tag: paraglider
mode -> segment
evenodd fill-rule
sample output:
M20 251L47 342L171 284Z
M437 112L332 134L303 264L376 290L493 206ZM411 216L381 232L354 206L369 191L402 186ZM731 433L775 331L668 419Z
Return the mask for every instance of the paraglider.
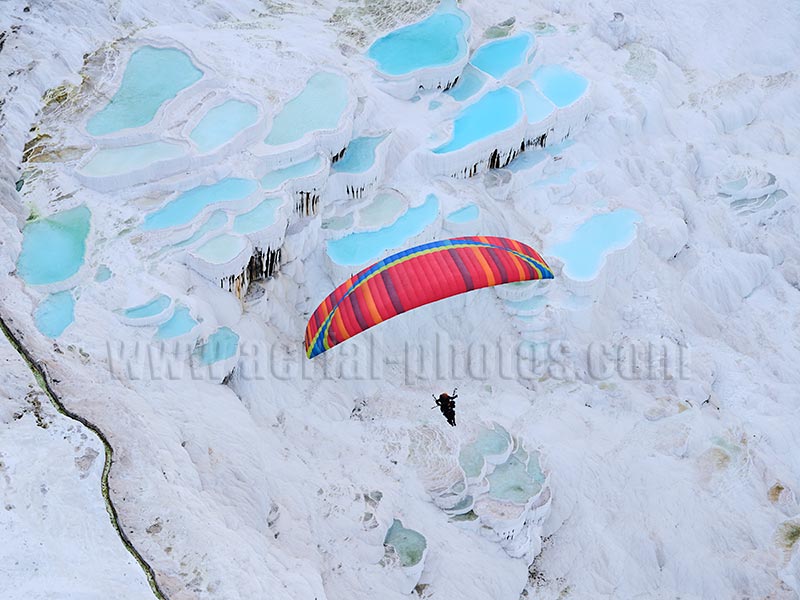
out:
M457 388L455 388L451 396L445 392L441 393L438 398L433 394L436 406L432 407L433 408L438 407L447 421L449 425L454 427L456 426L455 415L455 401L458 397L457 392Z
M340 343L384 321L402 313L445 298L477 289L513 282L554 278L551 269L533 248L513 239L497 237L471 236L429 242L391 255L359 272L337 287L317 308L311 316L306 327L304 345L308 358L313 358Z

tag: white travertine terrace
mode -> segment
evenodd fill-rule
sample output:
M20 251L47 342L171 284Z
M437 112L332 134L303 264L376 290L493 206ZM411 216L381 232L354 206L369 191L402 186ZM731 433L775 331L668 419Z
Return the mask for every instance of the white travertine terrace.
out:
M295 212L303 216L311 216L317 213L321 193L328 179L330 168L330 158L324 155L316 153L309 158L286 167L269 171L260 179L262 188L270 192L281 191L288 193L293 197L295 202L294 207Z
M475 116L470 114L482 103L487 103L491 95L503 90L513 90L518 96L521 109L519 117L514 124L452 150L442 151L448 144L440 144L418 157L419 168L433 175L450 175L456 177L470 177L494 168L501 168L507 165L522 152L531 148L542 148L564 141L580 129L588 117L591 107L589 83L584 92L568 105L559 108L543 95L532 80L525 80L515 88L503 87L488 91L477 97L473 97L466 107L454 120L454 128L458 127L459 118L468 115L466 119L475 120Z
M358 200L362 198L365 192L370 190L385 177L385 173L387 156L391 142L391 133L385 132L380 134L368 135L363 135L351 141L341 158L332 166L326 189L326 195L333 200L346 197ZM363 142L371 146L362 152L358 146ZM350 159L354 152L358 152L365 155Z

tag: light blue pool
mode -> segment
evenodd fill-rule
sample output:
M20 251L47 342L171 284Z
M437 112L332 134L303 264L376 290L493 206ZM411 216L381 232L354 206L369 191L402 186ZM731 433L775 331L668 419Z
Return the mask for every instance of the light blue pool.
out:
M506 301L506 306L513 312L519 311L522 312L526 312L540 309L546 305L546 296L540 295L535 295L531 297L520 301Z
M472 509L474 505L474 497L470 495L466 495L465 497L450 508L446 509L449 514L462 514Z
M333 172L348 173L361 173L367 171L375 162L377 148L386 137L386 134L378 136L365 136L356 138L350 141L341 159L332 165L331 169Z
M95 282L101 283L107 281L112 275L111 270L105 265L99 265L96 271L95 278Z
M320 170L323 165L322 157L317 153L313 157L305 161L280 169L267 173L261 180L262 187L267 190L275 190L279 188L286 182L290 180L305 177L313 174Z
M236 353L238 346L239 336L234 331L227 327L220 327L213 333L209 337L206 343L196 350L202 364L209 365L233 357Z
M30 222L23 229L22 249L17 261L17 273L27 284L38 285L51 284L63 281L76 274L83 263L86 247L86 239L89 232L91 214L87 206L80 206L73 209L54 214L49 217Z
M438 9L429 17L417 23L400 28L375 41L367 51L367 56L375 62L378 70L386 75L395 76L407 75L419 69L449 65L461 59L467 53L466 32L469 26L469 18L465 13L458 9L455 1L441 3Z
M327 253L334 262L340 265L361 265L375 260L387 250L402 246L407 240L420 234L431 224L435 221L439 211L439 200L431 193L420 207L411 208L391 225L374 232L361 232L353 233L337 240L327 241Z
M522 104L518 92L509 87L505 86L487 93L474 103L466 107L455 119L452 138L446 143L434 149L433 153L442 154L461 149L476 141L507 130L519 122L522 115Z
M74 320L74 312L75 300L71 291L63 291L50 295L41 302L34 313L34 321L37 328L40 332L46 336L54 339L59 337L63 332Z
M510 456L506 462L496 467L492 473L487 476L489 484L489 496L497 500L508 501L519 504L525 504L531 498L541 491L541 486L530 474L526 463L527 454L519 450Z
M158 210L151 213L146 216L141 228L145 230L157 230L186 224L200 214L205 207L216 203L237 201L245 198L255 191L258 187L255 181L233 178L226 178L214 184L196 187L183 193Z
M391 223L399 216L405 205L405 202L399 194L391 192L379 192L370 204L359 210L358 214L360 227L379 227L387 225Z
M541 468L540 457L539 452L532 452L529 456L527 466L528 475L533 479L533 481L539 484L543 484L546 478Z
M102 110L89 119L86 129L92 135L98 136L145 125L151 121L162 104L175 96L182 90L199 80L203 74L192 62L188 55L176 48L157 48L150 46L145 46L136 50L131 56L126 67L120 88Z
M512 172L516 173L533 167L550 157L551 155L545 151L533 149L529 149L520 154L505 167Z
M189 308L180 304L175 309L171 318L159 326L156 332L156 338L164 340L174 338L185 334L192 330L198 323L191 315Z
M181 145L163 141L157 141L138 145L116 148L103 149L96 152L85 165L80 168L80 173L90 177L105 177L121 175L145 168L158 162L175 159L186 155L185 149Z
M191 132L190 137L195 143L202 154L217 148L232 139L240 132L256 123L258 119L258 109L254 104L233 99L229 99L223 103L210 109Z
M247 238L242 236L234 235L223 233L211 239L203 244L194 251L194 254L211 264L225 264L237 257L247 248Z
M574 168L568 167L555 174L532 183L532 187L545 187L561 185L566 185L570 181L577 171Z
M535 42L534 36L526 31L514 36L486 43L476 50L469 62L475 67L497 79L501 79L513 69L527 63L532 55Z
M392 547L397 554L403 567L410 567L419 563L422 559L427 545L425 537L417 531L403 527L402 522L395 518L392 525L387 532L385 537L384 544Z
M575 144L575 140L571 139L567 139L562 141L557 144L544 148L544 151L552 156L556 156Z
M461 102L471 97L481 90L486 82L486 76L474 67L468 64L464 69L459 77L458 82L452 87L446 93L458 101Z
M233 224L233 232L240 234L247 234L262 230L268 227L274 223L277 209L282 204L282 200L278 198L268 198L263 201L251 211L242 214L235 217Z
M480 476L486 456L494 456L501 455L508 450L511 440L507 432L501 427L491 429L483 427L473 442L462 447L459 454L459 462L467 478L475 478Z
M533 76L533 80L545 96L560 108L570 105L584 94L588 86L587 79L576 73L558 65L546 65L537 69Z
M529 124L539 123L543 121L553 113L555 109L554 104L544 96L534 84L530 81L523 81L517 88L522 95L524 105L527 119Z
M480 476L485 461L483 455L476 449L471 444L462 448L459 455L459 462L464 471L466 476L471 478L475 478Z
M225 225L228 221L228 215L223 210L218 210L213 213L190 237L173 245L174 248L181 248L192 244L199 240L207 234Z
M476 220L479 216L480 210L478 206L474 204L470 204L449 214L446 218L449 221L456 223L464 223Z
M354 223L354 218L353 213L348 213L346 215L324 219L321 224L321 229L339 230L350 229Z
M124 310L124 316L131 319L148 318L161 314L170 306L171 300L167 295L159 294L146 303L130 308Z
M265 141L266 144L275 146L292 143L301 139L309 132L317 130L331 130L337 128L349 101L348 82L344 77L330 72L321 72L312 76L300 94L288 101L273 120L272 127Z
M605 214L595 215L578 227L568 241L553 246L549 253L557 257L564 262L564 273L573 280L584 281L595 278L609 253L627 247L636 237L636 224L642 220L636 211L629 209L620 209Z
M720 191L729 195L733 195L737 192L739 192L745 188L748 183L748 177L743 177L741 178L723 183L720 186Z

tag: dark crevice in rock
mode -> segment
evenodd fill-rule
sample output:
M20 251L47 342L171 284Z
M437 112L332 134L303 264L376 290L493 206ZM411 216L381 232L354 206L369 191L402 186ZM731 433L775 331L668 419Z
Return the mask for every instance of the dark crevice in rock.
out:
M87 419L67 409L52 387L45 365L36 361L21 341L22 337L21 332L13 332L4 318L0 315L0 328L13 347L24 360L32 372L39 385L44 391L52 404L59 413L91 430L100 440L104 448L105 459L101 479L101 491L109 517L114 528L128 552L132 555L143 570L154 594L160 600L168 600L167 596L161 588L156 578L154 570L132 543L121 524L119 516L110 494L109 485L109 477L113 462L113 449L106 435L101 431L99 427Z

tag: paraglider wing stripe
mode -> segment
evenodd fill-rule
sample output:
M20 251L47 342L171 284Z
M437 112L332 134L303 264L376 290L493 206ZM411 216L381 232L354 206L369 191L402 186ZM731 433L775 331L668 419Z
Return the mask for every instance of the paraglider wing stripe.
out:
M448 288L457 293L462 293L466 290L464 281L458 270L455 266L448 251L444 250L435 254L437 272L441 274L442 280ZM431 287L435 286L435 280L429 277L424 277L427 286Z
M495 265L500 274L499 281L511 281L512 279L509 275L509 271L507 271L505 264L507 260L509 264L509 268L511 267L512 255L506 250L500 251L496 248L488 247L487 252L494 260L490 262L490 265Z
M315 310L308 322L305 338L306 352L310 358L378 323L413 308L466 291L516 281L553 278L552 272L538 253L531 248L515 240L492 237L467 237L432 242L396 253L361 271L336 288Z
M474 256L480 264L480 268L484 271L487 279L487 286L491 287L497 284L499 280L495 275L486 257L483 252L483 247L479 247L474 249Z
M380 275L390 301L393 308L396 313L401 313L406 311L397 293L392 276L387 271L382 271Z
M448 249L448 254L456 266L465 284L466 290L474 289L473 279L462 258L453 248Z
M371 326L364 317L362 310L362 302L352 295L349 299L348 306L350 307L361 330L369 328ZM364 285L363 288L366 294L367 285ZM365 296L365 305L368 302Z
M381 322L390 318L393 316L394 312L393 308L384 284L381 278L373 278L366 284L370 286L372 293L373 300Z
M381 322L385 319L380 313L378 304L375 299L375 293L377 290L376 280L373 279L365 283L364 288L365 306L370 316L371 326Z
M478 257L478 250L475 248L470 248L468 252L463 252L462 256L470 271L473 281L475 289L486 287L490 284L485 270Z
M510 259L509 261L511 265L512 273L513 271L516 275L517 282L526 279L526 273L531 272L526 270L525 266L523 261ZM514 255L509 255L507 256L511 257Z

